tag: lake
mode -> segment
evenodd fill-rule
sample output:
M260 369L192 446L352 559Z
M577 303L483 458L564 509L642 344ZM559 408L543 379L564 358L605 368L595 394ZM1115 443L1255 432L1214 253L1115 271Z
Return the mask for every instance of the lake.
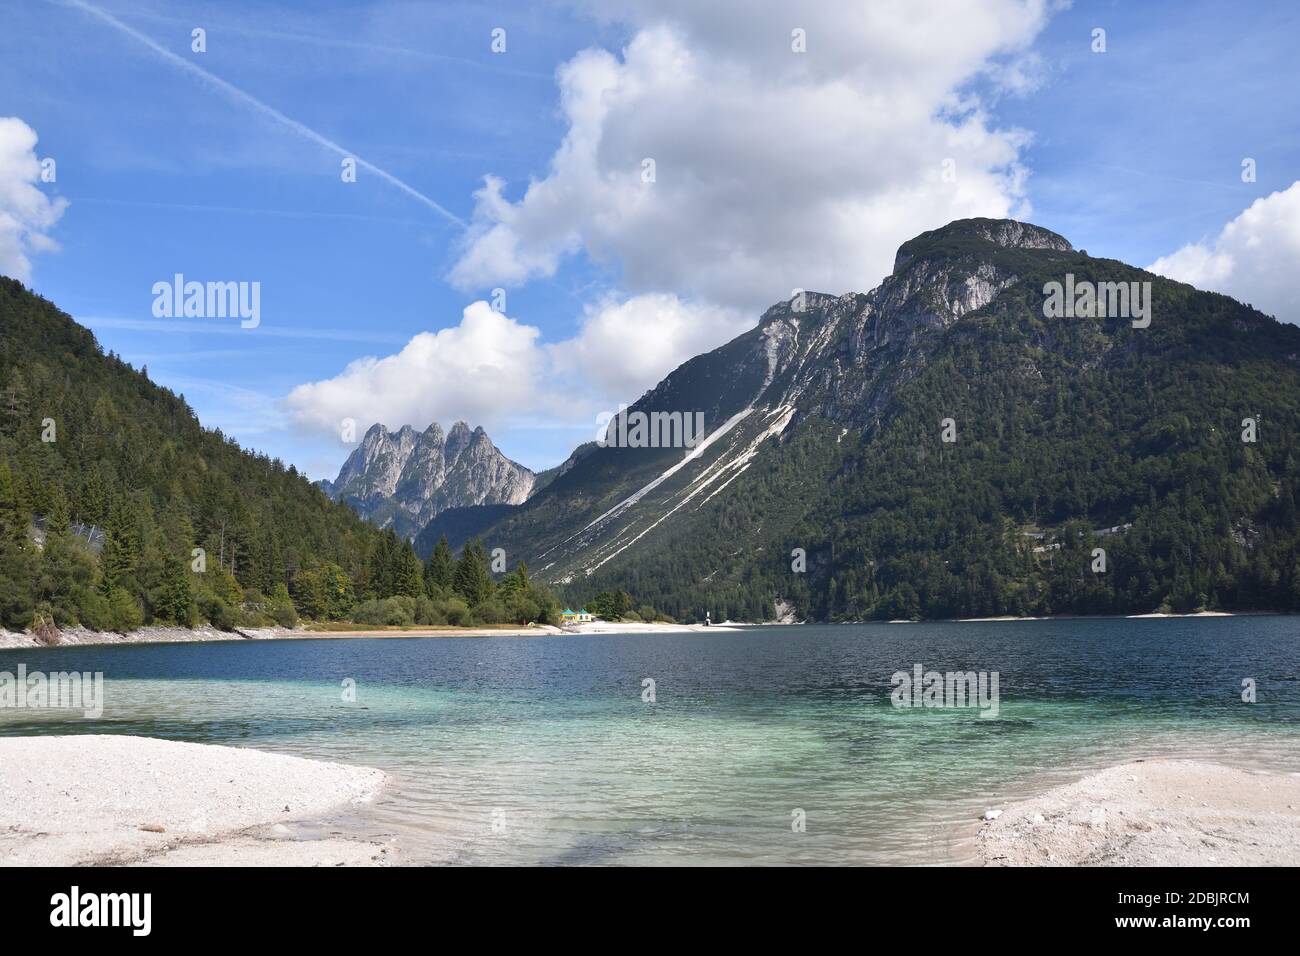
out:
M0 734L121 733L250 747L383 768L395 779L376 804L302 831L391 836L407 864L945 864L967 860L973 823L987 807L1127 758L1160 755L1203 756L1242 766L1300 771L1300 619L1289 617L778 626L714 632L514 638L335 639L0 650L0 671L103 671L106 707L102 719L86 720L77 712L0 710ZM979 708L897 708L891 704L891 674L927 670L998 672L998 716L981 718ZM1256 702L1242 702L1242 679L1255 680Z

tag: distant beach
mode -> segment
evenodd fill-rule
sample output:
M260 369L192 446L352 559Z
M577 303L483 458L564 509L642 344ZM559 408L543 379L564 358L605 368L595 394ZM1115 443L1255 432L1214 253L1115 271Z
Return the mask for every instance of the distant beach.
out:
M500 637L528 637L618 633L678 633L734 630L742 625L730 624L714 625L634 622L620 623L598 621L561 627L549 625L459 627L374 627L338 625L317 629L311 627L242 629L235 631L225 631L210 627L187 628L163 626L146 627L124 634L73 628L62 631L54 645L43 642L32 633L0 630L0 649L41 648L52 646L71 646L263 640L302 640L340 638Z

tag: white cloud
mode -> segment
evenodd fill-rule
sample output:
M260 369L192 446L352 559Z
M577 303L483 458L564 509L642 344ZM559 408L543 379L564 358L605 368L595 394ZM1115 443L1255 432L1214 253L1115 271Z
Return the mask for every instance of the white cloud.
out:
M553 275L565 257L581 250L618 273L624 294L679 294L684 300L746 310L752 315L797 287L830 292L871 289L889 270L897 245L920 232L964 216L1023 214L1022 132L997 130L962 85L1008 59L1011 78L1001 85L1025 86L1023 53L1046 21L1045 5L1035 0L984 0L978 3L824 3L791 12L781 2L624 2L592 3L593 14L631 27L632 37L619 56L603 50L583 50L558 70L562 112L569 128L544 178L531 182L518 202L507 199L504 182L487 176L452 282L467 290ZM791 30L806 30L807 53L791 52ZM656 183L642 183L643 159L655 159ZM956 182L943 182L942 162L955 159Z
M683 359L715 348L720 331L724 338L734 337L753 325L753 317L737 311L690 304L668 294L652 293L621 300L612 296L587 307L582 326L576 338L552 347L554 362L575 361L579 363L595 400L605 405L634 400L680 364Z
M487 427L519 420L521 411L555 415L571 422L593 419L597 411L635 400L681 363L681 358L712 349L718 328L740 335L753 321L740 313L683 303L671 295L652 294L624 299L610 297L588 306L578 334L569 340L543 346L539 330L493 310L484 300L467 306L458 325L435 332L419 332L396 354L358 359L332 378L295 387L285 401L297 424L337 435L342 420L352 418L361 432L376 421L392 427L462 419Z
M1150 271L1199 287L1228 294L1284 321L1300 324L1300 277L1295 266L1300 260L1300 180L1286 189L1257 200L1224 227L1214 241L1189 244L1147 266Z
M59 246L47 235L67 208L67 200L62 198L52 200L39 189L41 165L35 151L38 136L33 129L17 117L0 117L0 272L26 282L31 281L31 254L56 250Z
M778 0L577 0L595 18L628 30L623 50L586 49L561 65L556 74L566 132L543 174L519 192L492 174L475 194L475 214L449 278L456 287L475 293L555 275L567 258L581 256L607 267L616 288L586 306L574 338L542 345L534 330L498 316L502 331L519 344L491 379L511 378L515 392L491 391L454 359L417 346L424 338L459 333L482 303L470 307L460 328L418 336L395 357L364 360L336 378L297 389L289 399L301 419L336 428L339 417L417 424L436 418L490 419L521 410L557 409L570 422L636 398L684 360L723 343L753 324L763 309L800 288L836 293L872 289L890 269L899 243L959 217L1027 215L1020 153L1029 137L1021 131L996 129L968 84L981 81L995 96L1024 92L1036 83L1042 67L1029 48L1048 18L1046 0L1004 0L810 3L793 12ZM806 31L807 53L791 52L791 30ZM645 158L655 159L656 182L641 181ZM955 161L956 181L944 181L944 160Z
M538 389L546 356L537 343L540 331L493 310L486 302L477 301L465 308L460 324L439 331L418 333L397 354L354 360L336 377L295 387L285 400L297 423L337 434L342 420L352 418L361 432L377 421L394 428L407 423L421 428L433 421L447 422L461 419L489 427L522 408L533 407L545 398Z

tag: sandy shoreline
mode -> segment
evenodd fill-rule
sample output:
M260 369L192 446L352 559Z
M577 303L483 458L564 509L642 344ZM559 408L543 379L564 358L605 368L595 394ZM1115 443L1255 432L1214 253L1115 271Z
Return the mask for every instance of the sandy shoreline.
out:
M388 777L381 771L239 748L116 735L0 738L0 866L141 865L273 865L284 866L385 865L392 849L381 844L344 839L296 840L288 824L316 820L349 806L369 802L384 785Z
M289 630L272 628L258 629L246 629L240 632L225 632L212 627L187 628L154 626L142 628L124 635L116 632L101 632L80 628L62 630L57 645L45 645L31 633L0 630L0 649L34 649L52 646L70 646L169 643L187 643L276 639L286 637L308 637L313 635L303 629Z
M977 863L988 866L1229 866L1300 865L1300 775L1246 770L1196 760L1148 759L1113 766L1031 798L992 807L975 838Z
M600 621L562 627L547 625L504 627L436 627L401 629L355 627L327 630L268 628L221 631L211 627L186 628L157 626L146 627L126 634L75 629L63 630L56 646L76 646L262 640L302 640L344 638L511 637L557 637L592 634L646 634L733 632L759 627L778 626L777 622L754 624L727 621L716 624L618 623ZM1003 623L1027 621L1126 619L1173 619L1251 616L1272 616L1272 612L1197 612L1189 614L1153 614L1092 617L1000 617L947 619L933 623ZM0 650L48 647L29 632L16 632L0 629ZM851 622L901 624L926 623L907 620L884 622Z
M314 824L374 799L389 779L382 771L240 748L117 735L0 738L0 866L221 866L380 866L398 862L393 844L329 833ZM1300 774L1238 769L1198 759L1141 759L1113 766L1031 797L991 806L974 834L975 864L988 866L1300 866Z
M301 640L345 638L506 637L559 637L588 634L643 633L687 633L737 630L737 625L714 625L651 623L622 623L595 622L563 627L544 625L535 626L462 628L440 627L392 629L358 627L332 630L269 628L222 631L213 628L147 627L125 634L77 629L64 630L56 645L42 644L33 634L0 630L0 649L41 649L51 646L81 646L262 640Z

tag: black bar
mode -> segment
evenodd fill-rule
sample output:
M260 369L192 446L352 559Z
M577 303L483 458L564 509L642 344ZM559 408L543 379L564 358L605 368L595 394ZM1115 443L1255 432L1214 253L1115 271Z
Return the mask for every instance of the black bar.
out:
M1254 933L1293 935L1295 869L733 869L561 869L544 873L523 869L442 868L310 869L35 868L0 872L6 941L111 938L122 941L272 942L377 945L376 933L394 943L400 934L419 933L431 948L468 936L494 942L516 933L540 940L654 939L657 947L691 945L684 927L698 923L733 939L752 937L760 941L776 927L812 937L837 929L878 944L895 930L918 945L987 944L1011 934L1052 933L1039 939L1069 944L1093 938L1186 941L1196 937L1230 946ZM133 927L51 926L55 894L69 895L75 885L82 901L90 894L149 893L149 936L136 936Z

